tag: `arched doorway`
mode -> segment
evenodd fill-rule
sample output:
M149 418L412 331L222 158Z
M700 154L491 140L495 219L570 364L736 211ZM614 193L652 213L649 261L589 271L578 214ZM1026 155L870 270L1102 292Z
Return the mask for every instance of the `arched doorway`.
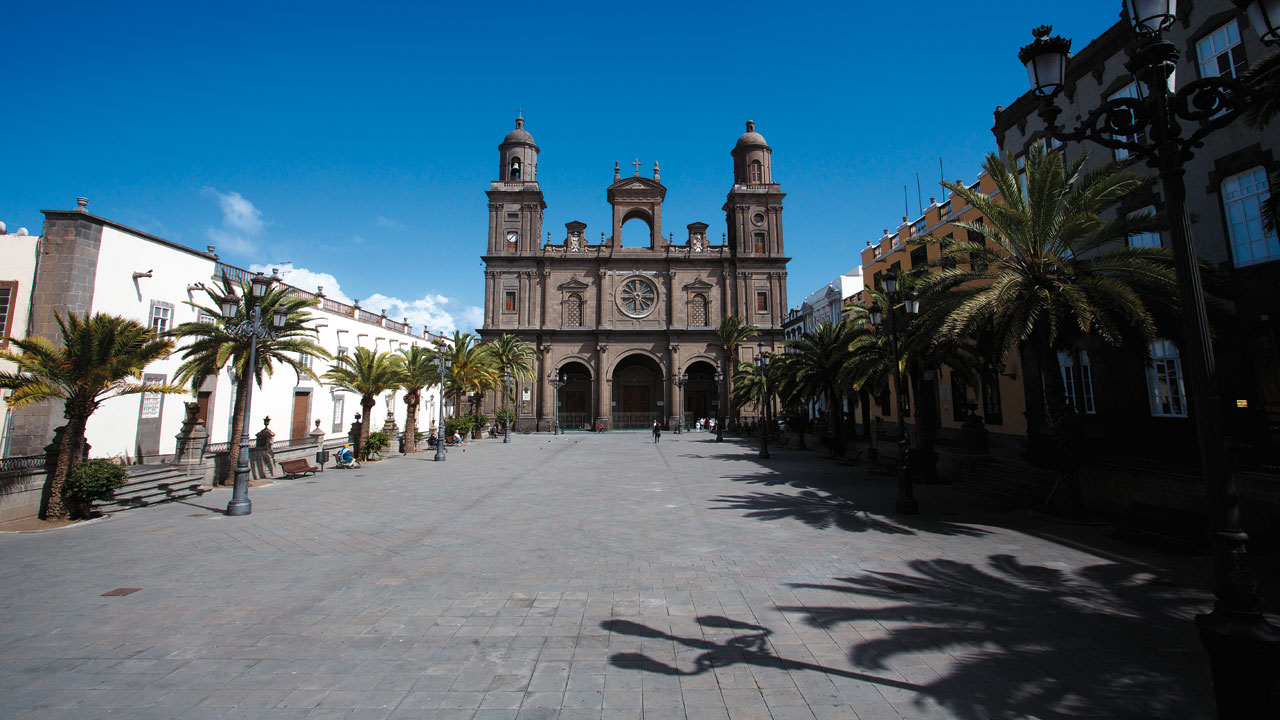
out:
M612 424L614 429L643 429L651 427L655 419L663 423L663 373L656 361L646 355L634 354L622 359L614 368L612 386Z
M716 368L709 362L700 360L690 364L685 371L688 377L683 390L682 406L684 418L684 427L690 429L695 427L698 420L716 417L718 402L718 395L714 377Z
M592 410L592 376L588 367L578 361L570 361L561 366L559 373L566 383L559 391L560 406L559 411L559 427L563 430L593 430L592 426L594 414Z

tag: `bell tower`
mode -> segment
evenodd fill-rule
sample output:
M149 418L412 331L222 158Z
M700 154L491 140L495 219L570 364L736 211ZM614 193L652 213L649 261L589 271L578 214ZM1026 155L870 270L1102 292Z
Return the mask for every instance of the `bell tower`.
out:
M754 121L747 121L745 134L741 135L731 153L734 163L734 182L725 204L728 243L735 257L784 257L781 216L783 193L771 177L771 148L760 134L756 132Z
M500 156L499 175L488 190L490 216L487 255L493 256L533 254L541 249L541 233L543 213L546 205L537 180L537 164L539 149L530 133L524 130L524 117L517 117L515 129L508 133L498 148Z

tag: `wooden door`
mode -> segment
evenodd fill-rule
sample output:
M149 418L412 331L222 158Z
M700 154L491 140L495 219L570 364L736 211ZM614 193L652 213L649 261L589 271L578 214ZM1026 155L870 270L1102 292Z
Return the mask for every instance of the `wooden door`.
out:
M300 439L308 436L308 423L310 415L310 403L311 395L309 391L296 391L294 396L292 420L290 439Z
M196 401L198 405L198 409L196 419L207 428L208 426L210 402L211 402L212 392L208 391L198 391Z
M650 388L647 386L625 386L623 389L623 403L622 412L629 413L644 413L651 411L650 400Z

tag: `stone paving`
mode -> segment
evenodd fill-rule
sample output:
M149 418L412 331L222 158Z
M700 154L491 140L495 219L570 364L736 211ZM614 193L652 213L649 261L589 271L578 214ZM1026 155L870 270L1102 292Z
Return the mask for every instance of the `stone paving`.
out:
M0 535L0 718L346 718L818 718L1195 718L1212 716L1208 674L1190 617L1209 607L1202 558L1166 556L1115 540L1103 529L1051 524L934 486L917 487L924 514L913 519L892 515L895 479L798 451L779 450L762 463L749 443L714 443L708 433L668 434L655 446L645 433L519 436L510 445L481 440L435 464L426 453L252 489L252 516L224 517L228 490L47 533Z

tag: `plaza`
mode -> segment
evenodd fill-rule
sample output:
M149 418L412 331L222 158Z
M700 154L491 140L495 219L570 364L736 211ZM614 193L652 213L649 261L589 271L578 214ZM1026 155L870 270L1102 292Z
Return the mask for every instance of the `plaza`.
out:
M917 486L920 516L894 516L895 479L863 465L839 465L815 453L782 449L763 462L750 442L715 443L710 433L665 434L656 446L645 432L518 436L509 444L482 440L450 451L447 463L413 454L251 489L252 516L224 516L229 489L40 534L0 534L0 718L863 718L1199 718L1213 715L1209 672L1191 617L1211 607L1204 557L1167 555L1116 539L1110 528L1059 524L936 485Z

